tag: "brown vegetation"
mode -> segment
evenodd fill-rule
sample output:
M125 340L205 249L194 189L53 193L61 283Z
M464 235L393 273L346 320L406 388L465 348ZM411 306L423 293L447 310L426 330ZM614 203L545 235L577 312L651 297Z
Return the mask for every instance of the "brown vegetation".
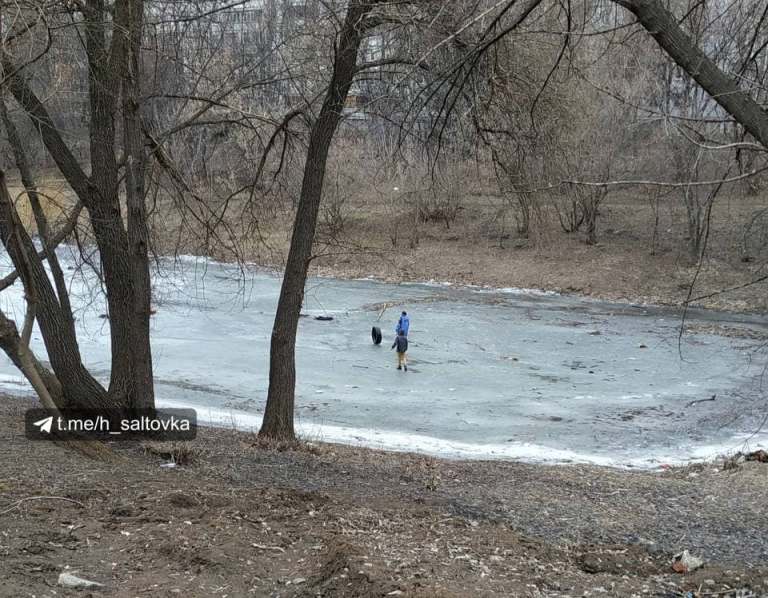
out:
M202 430L183 467L160 468L169 456L164 448L114 445L124 460L106 466L48 443L23 439L20 414L27 402L6 397L0 403L0 596L78 596L83 592L57 587L56 580L63 570L107 586L89 591L91 596L227 596L346 597L572 596L598 592L608 595L683 595L688 590L723 595L737 590L767 592L768 522L765 512L767 464L756 462L734 464L726 471L717 464L656 473L621 471L588 466L541 466L499 462L460 462L323 444L269 446L250 435L222 430ZM684 549L706 560L703 568L683 576L672 571L672 555Z

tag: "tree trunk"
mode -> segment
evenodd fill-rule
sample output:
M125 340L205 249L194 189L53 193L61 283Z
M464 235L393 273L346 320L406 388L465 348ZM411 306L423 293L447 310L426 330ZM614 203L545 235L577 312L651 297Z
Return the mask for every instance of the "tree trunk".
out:
M47 274L31 240L20 222L7 188L4 172L0 171L0 236L23 282L28 301L35 304L37 318L52 367L63 388L66 403L58 407L75 406L99 408L110 406L103 388L88 372L82 363L76 336L73 329L62 315L61 309Z
M586 227L585 232L586 233L585 242L588 245L597 245L597 232L596 228L597 214L597 209L591 205L584 210Z
M103 0L88 0L86 14L86 41L89 64L89 94L91 119L90 144L92 171L91 180L97 191L83 199L89 214L98 246L104 274L110 323L111 349L111 370L109 392L114 401L128 408L152 407L154 403L152 391L147 392L146 383L136 379L135 356L143 357L147 354L149 341L143 342L136 336L136 330L144 328L142 324L136 321L136 292L133 279L132 257L120 206L118 169L115 151L115 117L122 79L128 72L129 39L133 29L130 19L129 0L122 0L116 4L111 45L108 49L104 18L107 10ZM148 318L149 306L147 301L146 316L138 314L138 319ZM126 147L126 156L132 151Z
M704 53L682 29L672 13L666 9L659 0L612 0L617 4L624 7L634 14L640 23L654 38L662 49L706 91L711 97L764 146L768 149L768 113L744 90L740 88L737 82L726 74L712 61Z
M111 43L107 45L108 8L103 0L88 0L84 6L86 51L88 59L88 87L90 106L90 136L91 176L87 176L63 139L46 108L32 90L21 72L16 69L10 56L0 49L0 58L4 71L10 74L6 80L8 87L39 130L46 148L61 172L87 209L98 247L104 276L110 321L112 363L108 394L112 403L126 407L150 407L154 405L152 388L148 325L150 306L142 269L148 274L147 259L141 260L142 226L134 226L131 241L125 227L120 205L118 167L115 152L115 117L122 79L127 72L129 39L143 23L143 15L131 17L131 11L124 0L116 4ZM135 224L146 215L133 204L130 220ZM134 176L129 184L135 198L136 180ZM67 382L54 366L66 392ZM138 0L135 5L140 12L144 6ZM143 180L140 195L143 203ZM138 169L143 172L143 159Z
M284 276L271 338L269 389L263 424L259 436L282 440L293 440L295 436L294 426L295 360L296 336L318 216L329 149L340 120L343 107L355 73L360 44L365 31L363 20L373 7L372 3L361 0L351 0L340 32L335 54L331 81L318 117L311 129L302 185Z
M143 18L143 0L124 0L119 17L126 23L125 61L122 78L123 118L124 143L126 158L126 174L125 178L131 291L130 297L131 379L130 406L137 408L154 408L154 398L152 362L150 339L151 287L149 267L147 215L145 203L145 157L140 110L140 67L141 37Z
M0 312L0 346L9 358L31 384L39 396L44 407L51 410L51 404L55 410L67 404L60 383L53 373L43 366L29 349L22 342L15 323ZM43 389L39 388L42 383Z
M686 214L688 234L688 249L689 257L694 263L699 259L702 235L701 224L701 216L702 208L699 201L697 190L685 186L683 189L683 197L686 210Z
M0 90L0 114L7 133L8 139L21 180L30 203L43 247L47 254L47 259L56 288L58 298L61 309L61 316L72 330L72 334L75 335L74 320L65 279L55 251L55 245L53 244L46 216L39 199L36 185L29 162L29 160L15 125L9 117L4 95Z

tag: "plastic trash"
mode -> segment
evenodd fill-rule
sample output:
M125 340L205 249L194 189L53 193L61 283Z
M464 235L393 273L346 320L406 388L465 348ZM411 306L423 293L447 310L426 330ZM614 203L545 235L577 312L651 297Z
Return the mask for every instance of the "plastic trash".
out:
M103 584L78 577L68 572L62 572L59 576L58 581L58 585L71 588L86 588L103 587Z
M704 562L703 560L690 554L688 550L685 550L673 556L672 567L675 572L680 573L689 573L703 566Z

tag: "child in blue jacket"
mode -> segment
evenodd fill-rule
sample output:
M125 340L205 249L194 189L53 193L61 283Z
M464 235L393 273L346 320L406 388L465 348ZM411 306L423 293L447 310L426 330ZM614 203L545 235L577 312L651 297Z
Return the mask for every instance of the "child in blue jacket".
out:
M401 315L398 321L395 331L398 335L402 332L404 336L408 337L408 333L410 325L410 321L406 311L402 311Z

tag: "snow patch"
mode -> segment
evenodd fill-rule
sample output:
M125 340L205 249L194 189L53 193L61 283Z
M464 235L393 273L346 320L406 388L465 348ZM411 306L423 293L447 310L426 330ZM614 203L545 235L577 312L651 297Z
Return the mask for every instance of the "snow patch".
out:
M555 448L527 442L512 442L500 444L478 444L461 442L423 435L381 430L298 423L296 427L297 435L304 440L342 444L396 452L414 452L442 458L468 460L512 460L538 464L588 464L620 468L651 469L710 461L718 457L732 454L749 446L749 451L768 447L768 434L760 439L746 434L737 435L730 442L682 449L676 453L650 453L630 458L619 458ZM214 409L198 409L198 420L201 424L253 432L258 432L262 421L262 415ZM158 399L158 407L187 408L190 406L179 402Z

